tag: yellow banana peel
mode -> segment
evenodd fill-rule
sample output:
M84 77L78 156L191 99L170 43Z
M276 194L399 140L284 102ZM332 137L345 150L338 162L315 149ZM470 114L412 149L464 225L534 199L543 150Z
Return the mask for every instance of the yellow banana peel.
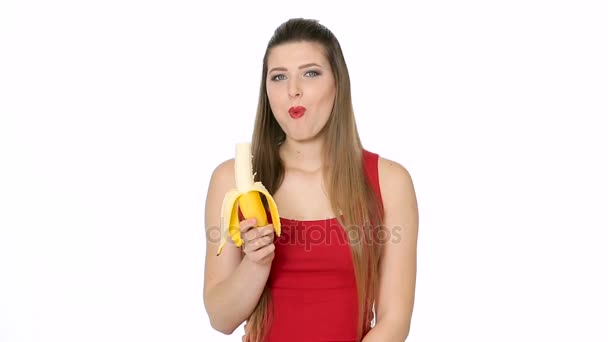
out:
M261 182L254 182L254 176L252 166L251 143L238 143L236 146L236 153L234 167L236 188L227 192L224 198L221 211L221 240L217 255L220 255L226 243L229 235L237 247L241 247L243 241L240 234L239 217L238 213L239 209L246 220L255 216L257 228L268 224L266 212L261 199L262 195L266 197L269 207L272 219L273 227L276 235L280 237L281 231L280 218L276 204L272 196Z

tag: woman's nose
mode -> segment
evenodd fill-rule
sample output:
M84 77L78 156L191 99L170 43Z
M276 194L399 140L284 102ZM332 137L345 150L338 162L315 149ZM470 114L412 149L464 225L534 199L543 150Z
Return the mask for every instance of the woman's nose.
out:
M295 81L291 81L289 84L289 90L288 88L289 97L293 98L302 96L302 91L299 86L299 84Z

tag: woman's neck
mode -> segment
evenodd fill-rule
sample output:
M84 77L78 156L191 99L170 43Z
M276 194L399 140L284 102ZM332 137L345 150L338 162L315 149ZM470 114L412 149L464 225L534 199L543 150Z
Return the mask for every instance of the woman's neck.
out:
M317 139L303 142L287 139L281 146L279 152L281 157L285 164L286 168L293 168L308 172L314 172L320 170L322 167L324 162L323 157L324 150L323 149L323 139Z

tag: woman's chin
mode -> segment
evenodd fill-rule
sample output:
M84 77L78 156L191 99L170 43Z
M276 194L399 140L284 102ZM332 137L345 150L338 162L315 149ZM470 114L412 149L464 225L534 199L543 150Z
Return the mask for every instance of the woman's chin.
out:
M287 139L292 141L295 142L301 143L314 141L320 138L320 134L314 134L314 132L289 132L291 133L287 134Z

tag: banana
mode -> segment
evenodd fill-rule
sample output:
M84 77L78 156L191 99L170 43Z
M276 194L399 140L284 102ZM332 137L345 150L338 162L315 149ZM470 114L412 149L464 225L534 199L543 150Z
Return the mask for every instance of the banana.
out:
M280 218L276 204L270 193L261 182L254 182L254 176L252 168L251 143L238 143L236 146L236 153L234 165L235 169L235 178L236 188L227 192L223 200L221 212L221 242L216 255L220 255L226 243L229 235L237 247L241 247L243 241L241 237L239 223L238 209L240 209L245 219L255 217L257 227L266 226L268 222L265 209L261 200L261 195L265 196L267 200L272 218L273 226L276 235L280 237L281 231Z

